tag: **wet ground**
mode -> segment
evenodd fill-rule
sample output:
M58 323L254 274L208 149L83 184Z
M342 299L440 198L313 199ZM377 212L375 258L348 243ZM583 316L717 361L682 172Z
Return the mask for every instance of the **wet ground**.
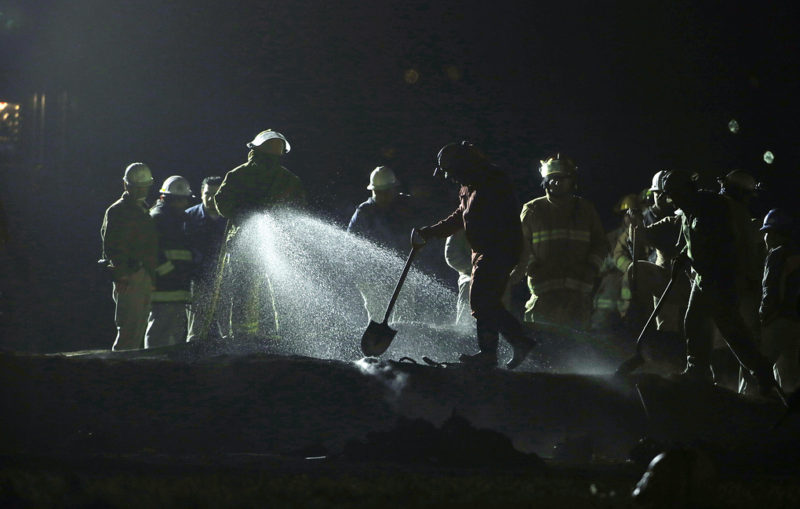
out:
M797 501L800 472L800 415L774 431L771 427L784 411L776 400L744 398L724 389L678 383L653 372L615 378L608 368L630 353L598 340L586 348L579 364L600 366L595 374L564 373L568 357L557 346L576 338L545 339L538 353L516 373L502 369L478 371L461 367L433 367L395 356L394 344L384 359L328 360L290 354L274 343L244 345L200 344L131 353L98 351L53 355L0 354L3 418L0 422L0 500L33 506L91 505L119 507L253 506L270 499L271 506L436 507L483 507L487 505L561 507L626 507L633 503L629 494L651 458L662 450L678 447L700 450L712 460L718 485L709 507L769 507L791 507L786 501ZM402 351L403 333L399 333L397 351Z

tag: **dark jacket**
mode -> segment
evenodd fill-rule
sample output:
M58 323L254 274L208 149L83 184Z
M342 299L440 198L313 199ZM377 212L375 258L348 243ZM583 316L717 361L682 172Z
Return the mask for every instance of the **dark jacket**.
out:
M281 165L279 156L264 154L251 150L248 155L248 162L235 168L227 173L215 197L217 208L222 216L232 221L235 226L241 226L248 215L281 206L304 206L306 202L305 191L299 178Z
M186 210L186 232L196 271L193 278L203 278L208 277L216 270L219 254L224 238L227 220L221 216L213 217L208 215L202 202Z
M798 320L800 316L800 276L800 254L796 247L788 245L772 249L767 256L764 268L762 284L762 297L759 312L762 323L767 323L772 319L780 316Z
M157 266L158 239L154 222L143 205L126 192L106 210L100 232L103 244L103 258L109 260L114 281L117 281L143 268L153 277Z
M399 194L392 203L384 207L378 206L372 197L358 206L350 220L347 231L359 235L384 247L404 253L410 248L410 232L416 224L412 197L405 194Z
M191 300L190 293L190 282L194 267L188 240L185 231L185 223L186 215L184 211L172 208L163 201L159 201L151 210L150 214L155 224L159 239L158 260L159 264L156 270L156 289L152 294L152 302L187 302Z
M512 259L514 264L518 260L522 249L522 233L519 215L519 205L509 178L506 174L493 166L489 166L483 176L474 184L462 186L459 192L460 205L451 215L429 228L429 236L443 238L451 235L463 228L472 250L473 261L477 256L485 255Z

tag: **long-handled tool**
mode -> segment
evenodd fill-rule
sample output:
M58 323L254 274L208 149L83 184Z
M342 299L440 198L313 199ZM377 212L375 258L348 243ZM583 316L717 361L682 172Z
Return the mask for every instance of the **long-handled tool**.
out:
M420 242L416 241L416 231L412 229L411 240L412 248L409 254L401 275L398 281L387 308L382 322L378 323L371 320L367 328L362 337L361 344L361 349L365 356L377 356L382 354L387 350L395 336L397 331L388 326L388 320L392 312L400 291L410 269L413 259L421 247L425 245L424 242Z
M642 355L642 347L643 339L648 329L661 309L673 286L676 276L681 264L677 261L672 264L670 279L651 314L642 329L636 341L636 351L635 355L626 360L619 366L615 372L617 376L630 374L645 363L645 359Z

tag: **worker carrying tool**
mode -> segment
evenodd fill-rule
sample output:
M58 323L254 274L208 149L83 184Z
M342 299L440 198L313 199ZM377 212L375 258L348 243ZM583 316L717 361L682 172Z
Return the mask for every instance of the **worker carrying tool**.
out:
M487 157L471 143L464 141L445 145L438 153L438 163L434 173L460 185L459 198L460 204L451 215L431 226L420 228L417 232L423 239L447 237L463 229L472 250L472 264L470 298L471 311L476 321L479 352L473 355L461 354L460 361L484 367L497 366L497 351L500 332L513 347L513 358L505 365L512 370L521 364L535 345L535 341L524 333L523 327L503 305L502 300L512 270L518 263L522 247L522 235L518 212L518 205L509 176L490 163Z

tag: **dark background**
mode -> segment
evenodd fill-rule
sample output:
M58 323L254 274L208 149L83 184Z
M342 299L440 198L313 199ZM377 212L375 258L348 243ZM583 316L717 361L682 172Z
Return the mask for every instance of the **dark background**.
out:
M754 211L757 215L778 204L796 209L795 175L798 159L798 21L791 2L628 2L390 2L122 0L0 1L0 100L23 104L22 135L13 148L2 151L0 190L12 238L2 261L3 348L49 351L111 346L114 334L110 284L98 278L94 263L100 253L99 229L104 209L120 195L122 170L132 161L144 161L153 169L157 183L173 173L188 177L197 191L203 176L224 173L245 160L247 141L266 127L282 131L293 146L284 164L303 179L316 212L342 225L365 198L369 172L378 164L392 165L407 190L431 201L432 216L455 206L452 190L430 178L437 150L447 142L470 138L513 175L521 202L539 196L537 162L559 150L579 163L581 193L595 203L607 228L614 227L613 204L624 194L644 189L657 169L678 168L699 172L709 188L716 177L738 167L750 171L766 185ZM35 94L46 94L45 115L31 106ZM775 153L774 164L763 162L765 150ZM737 134L727 128L733 118L742 126Z

